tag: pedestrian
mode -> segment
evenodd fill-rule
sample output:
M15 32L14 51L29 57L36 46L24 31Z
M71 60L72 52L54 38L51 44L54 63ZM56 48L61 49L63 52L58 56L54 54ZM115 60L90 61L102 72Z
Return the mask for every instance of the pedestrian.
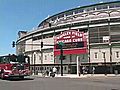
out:
M52 73L51 71L50 76L55 77L55 72L56 74L57 70L55 66L53 69L52 67Z
M96 73L95 72L95 67L92 67L92 74Z
M48 77L49 75L49 71L47 69L46 74Z
M53 73L56 73L57 71L56 67L53 68Z
M53 75L51 74L53 73L51 68L50 67L49 76Z
M57 72L56 72L58 76L59 72L59 67L55 68L57 69Z
M85 68L85 74L89 73L88 72L88 68L86 66Z
M85 74L85 67L84 66L82 67L83 75Z

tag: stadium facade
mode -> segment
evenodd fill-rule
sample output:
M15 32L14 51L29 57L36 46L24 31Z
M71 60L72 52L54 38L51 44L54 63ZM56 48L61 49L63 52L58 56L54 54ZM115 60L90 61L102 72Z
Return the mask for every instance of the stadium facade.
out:
M32 69L35 73L36 71L41 72L48 70L54 66L57 68L59 74L61 69L60 64L61 66L60 55L60 50L57 46L59 42L63 42L64 43L63 50L63 54L65 57L63 61L63 72L66 73L76 73L77 65L77 58L79 61L80 70L82 73L82 67L85 66L88 68L88 73L92 73L92 67L95 67L95 73L114 73L115 70L118 70L118 73L120 73L120 1L113 1L115 2L100 3L92 5L79 7L72 9L64 11L49 17L41 22L36 29L33 30L29 32L23 31L19 31L18 36L19 34L19 37L17 41L16 52L18 54L25 54L29 56L30 56L31 71ZM43 42L43 46L41 49L41 42Z

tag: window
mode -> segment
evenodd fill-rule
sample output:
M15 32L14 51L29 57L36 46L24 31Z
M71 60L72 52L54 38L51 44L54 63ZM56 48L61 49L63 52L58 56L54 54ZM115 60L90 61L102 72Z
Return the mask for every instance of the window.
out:
M58 18L56 17L54 17L50 20L54 21Z
M116 5L113 4L109 5L109 8L114 8L115 6Z
M116 58L119 58L119 52L116 52Z
M91 11L95 10L95 7L90 7L85 9L87 10L85 11Z
M46 70L46 67L43 69Z
M110 8L120 7L120 4L113 4L109 5L109 9Z
M98 57L98 53L96 51L94 54L94 58L97 59Z
M42 37L40 36L35 36L37 37L33 37L32 40L34 41L42 39Z
M60 14L58 17L58 19L61 18L65 17L64 16L64 14Z
M70 11L68 12L66 12L66 16L72 15L74 13Z
M36 54L34 54L34 63L35 65L36 55Z
M103 52L102 58L105 59L105 52Z
M45 60L47 60L47 55L45 55Z
M99 5L101 6L97 6L97 10L103 9L107 9L108 6L106 5Z
M116 4L115 7L120 7L120 4Z
M65 72L67 69L66 65L64 68Z
M75 14L80 13L84 12L83 11L83 9L77 9L76 11L75 9Z
M49 67L47 67L47 70L49 70Z
M51 55L51 60L53 60L53 55Z
M38 68L38 72L40 70L39 66Z
M40 70L43 70L45 68L41 67L40 66Z
M41 56L39 56L39 60L41 61Z
M36 70L38 70L37 66L35 69Z
M85 59L85 56L83 55L82 59Z
M35 68L31 67L32 70L35 70L33 69Z

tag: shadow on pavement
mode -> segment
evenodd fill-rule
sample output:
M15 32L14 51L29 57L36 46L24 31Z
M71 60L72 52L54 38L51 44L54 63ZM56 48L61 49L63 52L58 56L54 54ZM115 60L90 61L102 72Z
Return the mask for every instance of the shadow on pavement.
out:
M34 80L34 78L26 78L22 79L18 78L10 78L12 79L7 79L5 80L12 81L25 81L30 80Z

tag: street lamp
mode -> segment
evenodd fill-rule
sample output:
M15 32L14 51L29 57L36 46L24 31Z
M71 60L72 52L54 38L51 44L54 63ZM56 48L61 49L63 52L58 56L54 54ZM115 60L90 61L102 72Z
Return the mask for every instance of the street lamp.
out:
M61 66L61 76L63 76L63 56L64 58L63 53L63 49L64 43L63 42L59 42L58 45L60 49L60 54Z

